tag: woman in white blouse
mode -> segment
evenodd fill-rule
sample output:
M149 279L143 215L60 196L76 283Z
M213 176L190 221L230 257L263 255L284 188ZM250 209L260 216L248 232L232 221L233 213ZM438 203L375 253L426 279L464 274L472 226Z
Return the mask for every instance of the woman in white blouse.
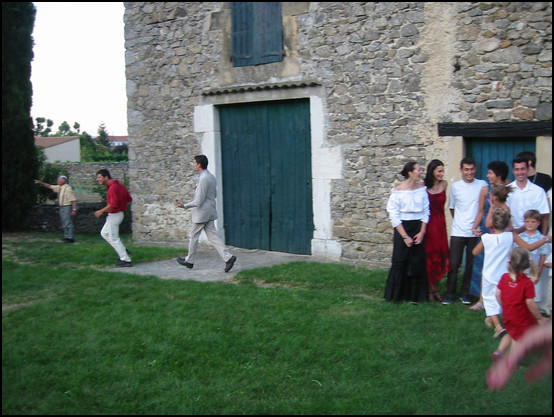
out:
M424 239L429 216L429 201L425 186L421 180L423 171L419 163L413 161L406 163L400 174L406 179L392 190L386 207L391 223L394 228L394 235L392 263L386 283L385 296L386 301L399 301L406 300L414 303L427 300L427 280Z

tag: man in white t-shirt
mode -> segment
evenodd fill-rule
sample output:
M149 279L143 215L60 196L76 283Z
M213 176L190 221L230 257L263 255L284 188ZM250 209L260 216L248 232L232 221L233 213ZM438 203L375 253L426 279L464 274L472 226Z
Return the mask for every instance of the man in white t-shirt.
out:
M513 173L516 180L509 184L513 190L509 195L506 203L510 209L512 216L513 232L521 233L525 230L524 223L524 214L527 210L534 209L540 211L542 218L540 229L543 235L547 235L548 231L550 214L550 209L546 193L544 189L528 180L528 171L529 167L527 158L522 157L516 157L513 161Z
M460 164L462 179L453 183L450 191L449 208L453 219L450 240L450 256L451 270L447 277L447 292L443 302L444 306L452 303L457 291L457 277L462 261L464 248L466 252L466 263L461 287L459 293L460 299L464 305L471 304L469 293L472 275L474 255L472 253L473 249L477 244L481 233L479 226L483 218L485 201L488 189L486 181L475 178L476 166L474 158L463 158Z

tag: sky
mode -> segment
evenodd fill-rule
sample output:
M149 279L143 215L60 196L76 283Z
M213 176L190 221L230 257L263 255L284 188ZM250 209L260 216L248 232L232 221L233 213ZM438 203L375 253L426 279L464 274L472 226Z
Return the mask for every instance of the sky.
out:
M127 136L127 102L125 84L123 2L68 2L64 3L50 2L33 2L37 10L33 34L34 43L31 79L33 90L33 102L31 112L34 124L37 117L44 117L54 122L52 127L55 132L62 122L67 121L72 128L76 121L81 126L80 131L89 133L92 137L97 136L99 125L103 122L109 135L118 136Z

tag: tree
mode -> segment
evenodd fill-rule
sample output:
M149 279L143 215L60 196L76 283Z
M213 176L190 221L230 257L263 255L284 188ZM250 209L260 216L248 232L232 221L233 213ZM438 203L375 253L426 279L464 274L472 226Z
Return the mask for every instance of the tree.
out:
M47 119L43 117L38 117L36 118L35 119L36 123L34 129L34 133L35 137L41 136L42 137L48 137L52 131L52 127L54 123L51 119ZM44 126L45 121L46 123L46 129Z
M97 139L100 144L109 148L110 146L109 138L108 137L109 135L105 125L103 121L99 126L98 131L98 137Z
M80 143L81 157L81 161L86 162L90 162L94 161L94 156L96 152L96 143L88 133L84 132L84 133L80 135Z
M73 127L76 131L72 131L70 126L67 121L62 122L58 128L56 134L51 135L52 131L52 127L54 123L51 119L47 119L43 117L35 117L36 124L34 128L34 135L37 136L47 137L50 136L80 136L80 125L78 122L74 122ZM47 125L45 129L44 125L45 121Z
M35 137L40 136L41 132L44 130L44 126L43 123L47 120L43 117L38 117L34 120L36 121L34 132L34 135Z
M73 127L76 131L72 131L70 126L67 121L63 121L58 128L58 131L55 136L79 136L80 126L80 124L76 122L75 121Z
M71 129L69 125L65 120L58 128L58 131L56 136L67 136L71 133Z
M30 79L33 54L33 43L32 34L36 12L32 2L2 2L2 230L16 229L23 225L28 212L37 199L33 180L38 175L38 161L34 138L33 124L30 112L32 100L32 87Z
M128 161L128 149L126 145L118 147L112 147L109 140L109 135L106 127L103 121L98 128L98 137L94 139L85 131L80 134L80 124L74 121L73 128L76 131L71 131L69 124L65 121L61 123L56 134L50 135L52 127L54 123L51 119L47 119L43 117L37 117L34 129L35 136L41 136L45 137L52 136L79 136L80 140L81 162L97 162L114 161L119 162ZM45 120L48 127L44 128Z

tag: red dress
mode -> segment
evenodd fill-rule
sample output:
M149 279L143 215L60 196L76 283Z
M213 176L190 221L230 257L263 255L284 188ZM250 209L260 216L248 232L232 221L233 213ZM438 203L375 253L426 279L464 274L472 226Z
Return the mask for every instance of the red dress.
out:
M449 251L445 216L444 209L446 201L446 190L435 194L428 193L430 204L430 215L425 237L425 245L427 272L429 285L432 285L444 277L450 270L450 266Z
M535 298L535 292L534 283L523 273L520 272L516 274L516 281L512 281L508 273L503 274L497 287L501 292L503 323L509 335L515 340L520 339L523 334L530 328L537 325L537 321L527 307L526 300Z

